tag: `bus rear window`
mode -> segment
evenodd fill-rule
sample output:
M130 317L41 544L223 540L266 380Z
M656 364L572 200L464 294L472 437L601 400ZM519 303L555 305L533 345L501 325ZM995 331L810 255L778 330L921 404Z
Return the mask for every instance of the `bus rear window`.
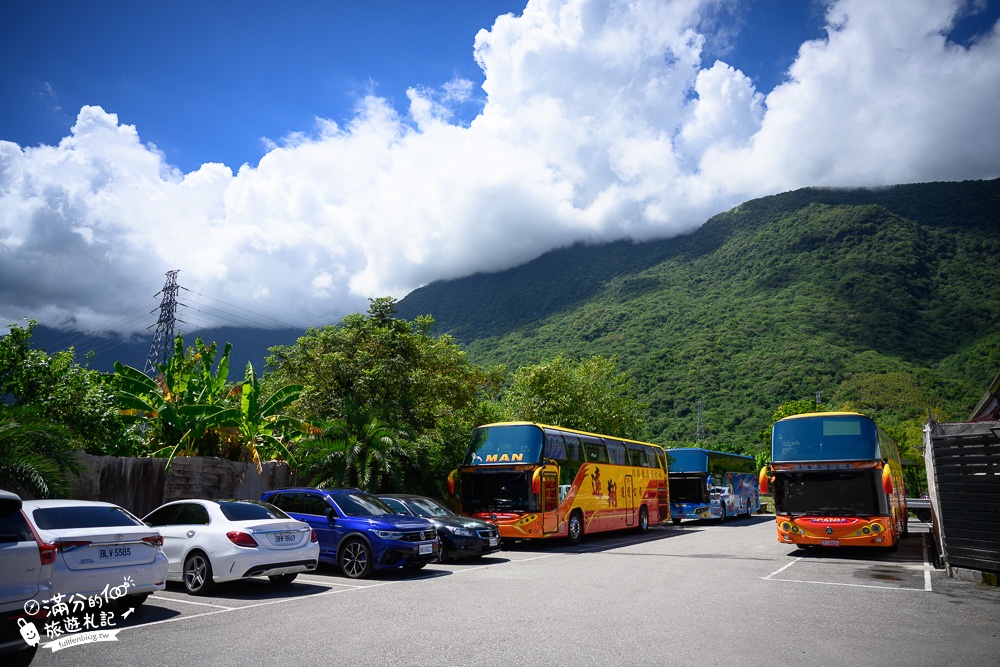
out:
M463 465L480 465L500 463L538 463L541 457L543 438L543 432L539 427L532 425L497 425L477 428L474 433Z

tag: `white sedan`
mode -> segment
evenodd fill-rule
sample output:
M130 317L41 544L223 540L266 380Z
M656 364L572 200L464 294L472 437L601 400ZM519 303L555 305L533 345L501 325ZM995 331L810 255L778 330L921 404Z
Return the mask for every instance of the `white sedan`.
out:
M217 583L258 576L267 576L273 583L290 584L299 573L316 569L319 555L319 545L316 534L308 524L294 519L270 504L254 500L192 500L169 502L145 516L144 521L162 535L164 552L169 562L167 576L169 580L182 582L189 594L205 594Z
M167 574L167 560L161 548L162 538L156 530L149 527L120 506L104 502L72 500L25 500L22 504L22 511L38 535L43 562L52 562L51 589L52 595L62 595L64 601L74 597L85 599L102 597L105 601L135 606L143 603L150 593L164 588Z

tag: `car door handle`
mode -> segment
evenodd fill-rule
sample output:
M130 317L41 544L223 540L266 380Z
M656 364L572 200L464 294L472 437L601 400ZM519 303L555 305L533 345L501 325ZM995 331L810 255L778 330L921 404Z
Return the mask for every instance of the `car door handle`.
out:
M189 538L193 538L196 533L196 531L192 530L188 530L190 531L187 531L186 536Z

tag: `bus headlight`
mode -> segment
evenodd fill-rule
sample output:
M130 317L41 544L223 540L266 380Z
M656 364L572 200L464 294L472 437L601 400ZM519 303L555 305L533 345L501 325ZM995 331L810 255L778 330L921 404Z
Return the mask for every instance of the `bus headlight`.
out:
M789 522L785 521L780 524L780 529L787 532L791 529L791 525Z
M881 532L882 532L883 528L880 524L876 523L871 525L871 529L873 533L877 534Z

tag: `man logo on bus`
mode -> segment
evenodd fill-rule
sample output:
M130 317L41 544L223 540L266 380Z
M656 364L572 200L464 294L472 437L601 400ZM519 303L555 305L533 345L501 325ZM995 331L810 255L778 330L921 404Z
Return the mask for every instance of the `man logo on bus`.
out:
M486 463L496 462L523 461L524 454L511 454L509 455L505 453L501 455L494 454L486 455Z

